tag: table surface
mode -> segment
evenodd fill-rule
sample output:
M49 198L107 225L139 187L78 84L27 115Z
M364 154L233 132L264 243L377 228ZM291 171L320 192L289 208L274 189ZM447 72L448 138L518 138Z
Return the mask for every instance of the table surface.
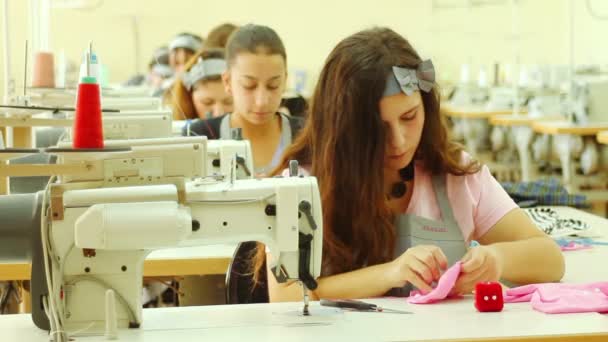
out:
M537 117L531 117L527 115L523 114L518 115L508 114L503 115L498 115L492 116L489 120L490 124L500 126L531 126L534 122L547 121L551 121L564 120L564 116L557 115Z
M235 245L210 245L208 246L175 248L153 251L146 259L144 263L144 276L179 276L196 275L225 274L236 247ZM29 260L18 258L0 259L0 281L5 280L30 280L31 266Z
M608 130L608 122L603 122L584 124L576 124L565 121L536 121L532 126L534 131L538 133L554 135L559 134L567 134L585 136L593 135L594 137L598 133L604 130Z
M140 329L120 330L119 341L198 341L203 340L242 341L244 337L249 341L337 341L345 340L362 341L417 341L440 340L463 341L514 341L524 338L528 341L578 341L591 342L608 341L608 315L592 313L553 315L545 314L532 310L529 303L507 304L502 313L479 313L474 308L471 296L430 305L410 305L402 298L381 298L367 300L387 308L413 311L411 315L380 313L347 312L321 307L315 301L311 307L312 316L304 317L298 314L302 307L302 303L285 303L144 309L144 322ZM579 282L608 281L608 268L603 264L608 258L608 246L596 246L592 249L566 252L566 272L563 282ZM48 341L48 335L34 326L29 315L0 315L0 327L2 341ZM608 241L608 220L573 208L563 207L554 207L562 218L573 217L586 221L601 236L598 240ZM101 341L105 339L100 336L78 337L75 341ZM168 250L155 257L176 258L175 252ZM181 256L187 258L197 254L193 249L191 254L182 251Z
M480 313L475 310L472 298L466 298L449 300L431 305L411 305L402 298L386 298L367 300L386 308L408 310L414 314L404 314L356 312L348 312L322 307L317 302L311 303L311 317L300 316L302 303L285 303L144 309L144 321L140 329L119 330L119 341L145 341L149 342L184 341L284 341L405 341L452 340L470 341L481 340L503 341L530 338L541 339L560 336L562 341L581 341L590 342L608 339L608 315L593 313L558 315L549 315L532 310L529 303L507 304L501 313ZM0 329L3 341L48 341L48 334L34 326L29 315L0 315ZM75 341L104 341L103 336L77 337Z
M600 143L604 144L608 144L608 130L606 130L599 132L597 135L597 141Z
M488 110L482 105L458 106L452 105L448 103L441 103L441 112L446 115L451 117L469 119L486 119L498 115L505 115L512 114L513 110L512 109L494 110ZM528 112L524 109L519 111L523 114Z

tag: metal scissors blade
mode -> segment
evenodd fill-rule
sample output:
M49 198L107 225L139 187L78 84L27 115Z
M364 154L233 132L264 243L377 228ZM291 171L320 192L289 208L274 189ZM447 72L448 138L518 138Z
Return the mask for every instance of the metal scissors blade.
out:
M337 300L321 299L319 303L323 306L327 306L353 310L358 311L367 311L383 313L413 314L412 312L385 308L379 307L375 304L365 302L356 300Z

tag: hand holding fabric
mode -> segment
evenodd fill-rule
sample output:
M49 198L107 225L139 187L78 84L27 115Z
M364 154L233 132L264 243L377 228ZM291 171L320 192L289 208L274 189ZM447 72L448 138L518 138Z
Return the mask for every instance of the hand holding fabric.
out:
M493 246L479 246L470 249L462 259L462 264L461 273L451 293L452 294L462 294L471 293L474 288L476 283L483 282L492 282L497 281L502 277L503 263L500 255Z
M400 256L391 262L391 271L389 276L389 280L394 287L403 287L409 282L424 293L430 292L432 289L431 285L434 281L438 281L441 275L441 271L447 269L448 262L446 257L439 247L432 245L419 245L408 249Z

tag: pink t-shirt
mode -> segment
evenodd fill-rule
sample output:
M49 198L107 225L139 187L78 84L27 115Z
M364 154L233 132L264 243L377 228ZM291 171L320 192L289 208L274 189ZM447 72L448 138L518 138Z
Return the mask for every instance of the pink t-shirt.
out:
M467 242L481 237L503 217L512 210L518 207L498 182L490 173L489 169L484 164L478 173L461 176L446 174L447 196L455 218ZM415 166L415 172L413 194L407 209L406 213L437 220L442 219L432 183L432 176L419 161ZM470 155L463 153L463 161L470 161ZM310 175L306 169L300 168L300 174ZM283 170L283 176L288 176L288 170Z

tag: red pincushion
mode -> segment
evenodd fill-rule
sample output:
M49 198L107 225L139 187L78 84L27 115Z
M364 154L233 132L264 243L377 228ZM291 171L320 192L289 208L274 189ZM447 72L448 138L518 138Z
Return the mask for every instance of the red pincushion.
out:
M475 306L479 312L498 312L503 310L504 304L502 290L502 286L497 282L480 282L475 285Z

